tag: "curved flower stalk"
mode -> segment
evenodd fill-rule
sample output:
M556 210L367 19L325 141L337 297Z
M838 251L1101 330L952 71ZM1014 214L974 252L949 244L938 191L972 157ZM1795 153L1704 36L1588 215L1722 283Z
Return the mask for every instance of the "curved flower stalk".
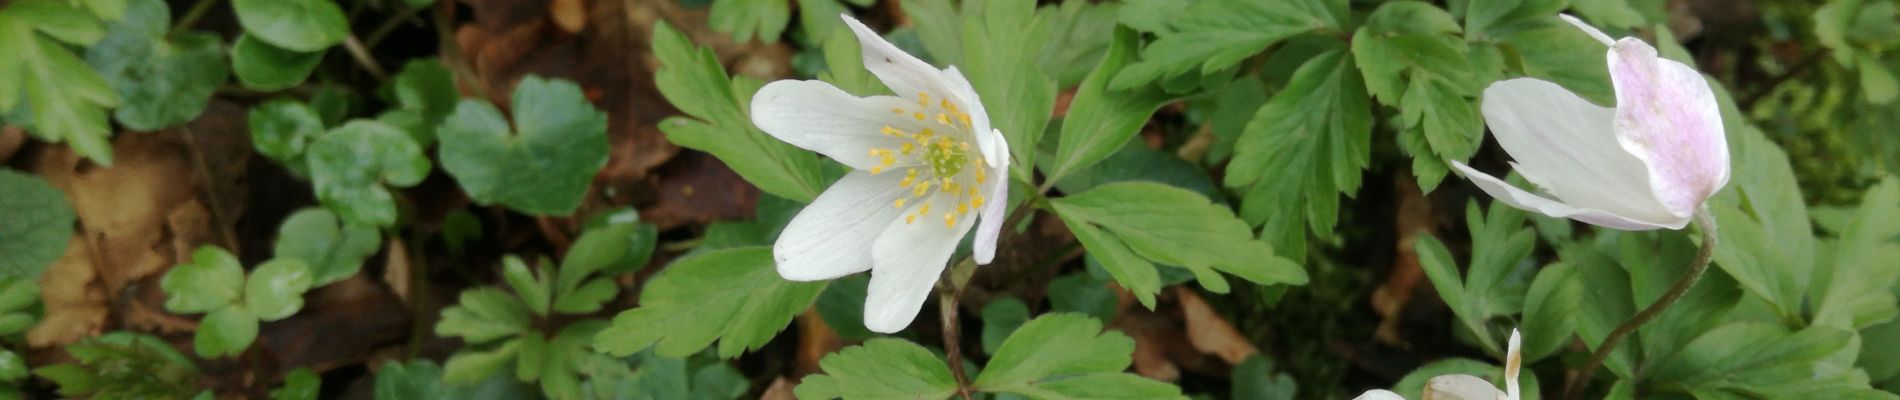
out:
M1729 156L1722 121L1713 92L1699 72L1687 65L1658 57L1656 49L1636 38L1615 39L1567 14L1561 17L1608 46L1608 66L1617 100L1616 108L1599 107L1551 82L1528 77L1495 82L1485 90L1481 109L1493 134L1511 156L1517 173L1549 193L1548 197L1527 192L1453 160L1453 167L1497 199L1518 208L1620 230L1682 229L1705 200L1729 181Z
M763 131L790 144L823 154L853 169L792 219L773 247L779 275L793 281L825 280L868 270L872 271L864 312L864 324L871 330L888 334L905 328L915 317L961 239L981 220L973 246L975 262L986 265L993 257L1007 198L1008 147L1000 131L994 130L974 88L955 67L939 70L899 49L856 20L844 14L843 18L861 43L863 64L898 96L857 97L823 81L778 80L762 87L751 102L751 119Z
M1441 400L1520 400L1520 392L1518 379L1521 368L1521 339L1518 331L1514 329L1508 341L1508 350L1504 367L1505 390L1501 391L1489 382L1476 376L1462 374L1444 375L1433 378L1427 382L1421 395L1422 399ZM1387 390L1375 390L1365 392L1354 400L1405 400L1403 396Z

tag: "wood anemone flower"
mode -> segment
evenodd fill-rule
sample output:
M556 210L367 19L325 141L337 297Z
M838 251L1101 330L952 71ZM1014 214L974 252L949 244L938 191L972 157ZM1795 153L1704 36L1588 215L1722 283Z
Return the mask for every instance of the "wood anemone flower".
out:
M1504 371L1505 389L1501 391L1485 379L1476 376L1461 374L1443 375L1432 378L1424 387L1421 399L1432 400L1517 400L1521 399L1518 379L1522 365L1521 352L1521 338L1518 331L1514 329L1509 339ZM1375 389L1364 393L1354 400L1404 400L1405 398L1394 392Z
M1532 78L1519 78L1495 82L1484 91L1482 111L1493 134L1513 159L1516 171L1549 195L1532 194L1454 160L1451 166L1498 200L1518 208L1620 230L1683 229L1705 200L1728 182L1729 157L1722 120L1712 90L1701 74L1688 65L1658 57L1656 49L1636 38L1614 39L1566 14L1561 17L1609 47L1607 61L1617 102L1614 108L1600 107L1553 83Z
M994 130L974 88L955 67L939 70L893 46L867 27L847 15L843 17L861 43L864 65L898 96L857 97L823 81L780 80L763 86L751 102L752 121L763 131L790 144L822 154L854 169L815 199L790 222L773 247L778 273L787 280L808 281L831 279L867 270L872 271L864 312L864 324L871 330L888 334L904 329L915 317L962 238L981 220L973 245L975 262L985 265L992 260L1007 201L1009 149L1000 131Z

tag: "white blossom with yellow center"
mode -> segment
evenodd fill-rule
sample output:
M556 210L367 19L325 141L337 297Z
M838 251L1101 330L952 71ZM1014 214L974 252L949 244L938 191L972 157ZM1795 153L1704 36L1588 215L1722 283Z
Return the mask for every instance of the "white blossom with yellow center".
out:
M1521 346L1521 337L1518 331L1514 328L1508 340L1508 348L1503 369L1505 389L1501 390L1483 378L1465 374L1454 374L1437 376L1427 381L1420 398L1425 400L1521 400L1519 378L1522 365ZM1375 389L1366 392L1353 400L1405 400L1406 398L1392 391Z
M790 144L823 154L854 169L794 217L773 246L777 270L788 281L827 280L867 270L872 271L864 312L864 324L873 331L891 333L904 329L915 317L962 238L981 221L972 246L976 263L987 264L992 260L1007 200L1008 146L999 131L994 130L973 87L955 67L939 70L895 47L849 15L843 17L861 44L864 65L898 96L857 97L823 81L780 80L766 85L752 98L752 121L763 131Z

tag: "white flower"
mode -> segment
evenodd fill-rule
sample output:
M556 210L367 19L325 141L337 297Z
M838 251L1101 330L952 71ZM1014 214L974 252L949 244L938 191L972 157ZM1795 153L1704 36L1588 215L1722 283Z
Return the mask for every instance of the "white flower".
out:
M1504 367L1504 378L1506 389L1501 391L1484 379L1475 376L1462 374L1444 375L1432 378L1424 387L1421 399L1438 400L1517 400L1521 399L1518 381L1521 364L1521 339L1518 331L1514 329L1508 341L1508 350ZM1401 396L1388 390L1370 390L1359 396L1354 400L1406 400Z
M1658 57L1657 50L1636 38L1614 39L1568 15L1562 17L1609 47L1607 58L1617 103L1615 109L1598 106L1550 82L1524 77L1497 82L1485 89L1482 110L1488 125L1500 144L1514 159L1515 171L1550 194L1551 198L1529 193L1455 161L1451 165L1498 200L1518 208L1620 230L1682 229L1704 201L1726 184L1729 177L1729 156L1722 122L1715 97L1702 75L1688 65Z
M859 22L844 15L862 46L863 65L899 96L855 97L826 82L785 80L770 83L758 91L751 103L752 120L759 128L784 142L822 154L855 169L819 196L790 222L773 247L778 271L785 279L797 281L826 280L871 269L863 321L870 330L886 333L900 331L914 319L962 237L981 219L973 245L974 258L980 265L991 262L1007 201L1008 146L1000 132L993 129L974 88L955 67L939 70L902 51Z

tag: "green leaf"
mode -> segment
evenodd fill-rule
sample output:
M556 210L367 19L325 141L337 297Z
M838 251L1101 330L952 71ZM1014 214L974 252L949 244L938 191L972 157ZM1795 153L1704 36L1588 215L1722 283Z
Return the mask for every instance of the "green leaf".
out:
M59 0L22 0L0 9L0 54L11 55L0 59L0 110L12 110L23 104L30 108L30 132L36 137L49 142L66 142L76 153L104 166L112 164L112 149L107 139L112 133L105 110L120 104L119 97L110 85L83 61L55 39L81 45L90 45L104 36L104 30L91 16Z
M390 88L399 111L406 111L417 116L419 128L408 131L425 148L436 142L436 130L446 117L455 111L461 98L450 71L438 61L427 59L409 61L394 77Z
M1108 81L1132 59L1139 43L1139 34L1131 30L1115 30L1113 43L1107 56L1081 84L1076 93L1062 126L1053 166L1045 176L1047 181L1059 181L1071 172L1088 167L1107 158L1128 143L1159 107L1171 98L1157 86L1144 86L1122 92L1108 89Z
M1051 310L1061 312L1074 312L1088 315L1099 320L1113 320L1119 305L1117 293L1109 287L1108 279L1099 279L1088 272L1079 272L1056 278L1049 285L1048 290Z
M708 23L717 31L730 34L736 41L745 42L756 36L761 41L767 43L776 43L789 22L790 18L789 2L781 0L713 0Z
M9 313L21 311L26 311L28 306L40 301L40 287L36 278L8 277L10 278L0 278L0 313ZM0 335L15 333L4 330L0 330Z
M963 65L962 16L957 3L949 0L900 0L901 9L912 21L917 39L928 54L916 54L922 59L944 65ZM963 9L967 10L986 3L972 2L962 2Z
M1521 330L1524 337L1522 359L1523 363L1531 363L1556 353L1570 343L1577 324L1577 317L1585 306L1583 292L1576 269L1567 264L1560 263L1546 266L1535 278L1526 294Z
M1868 55L1863 55L1856 64L1859 74L1860 81L1867 101L1876 104L1888 104L1900 97L1900 80L1896 80L1893 72L1887 68L1879 58Z
M321 286L345 279L356 274L366 259L377 252L381 244L381 237L378 231L365 227L344 223L329 211L321 208L307 208L295 212L280 225L274 251L275 257L301 259L309 268L311 287Z
M830 25L835 25L830 36L842 40L822 40L822 50L827 69L817 75L820 79L833 84L843 90L857 96L869 96L889 94L889 89L862 65L862 46L855 38L849 28L833 15L823 17ZM832 0L800 0L801 4L808 3L836 3Z
M177 352L166 341L150 336L122 331L115 331L66 345L64 350L77 362L43 366L34 370L34 374L58 384L60 396L100 398L150 398L183 399L201 390L195 387L201 373L193 366L192 360Z
M832 280L816 301L814 307L825 323L842 338L849 340L863 340L878 336L878 334L867 329L863 323L863 310L868 289L868 277L864 274L856 274Z
M1048 73L1060 88L1074 87L1096 70L1095 66L1110 52L1111 43L1116 35L1115 23L1121 4L1113 3L1098 3L1081 0L1063 0L1059 6L1053 4L1037 9L1037 16L1047 28L1051 35L1044 45L1037 62L1038 68ZM1105 86L1113 74L1109 73L1100 79ZM1135 49L1131 44L1138 42L1131 42L1128 58L1132 60Z
M529 311L537 315L544 316L548 314L552 296L551 283L547 276L536 276L519 257L511 255L503 258L503 277Z
M1526 22L1552 17L1565 8L1569 1L1561 0L1473 0L1465 6L1464 27L1468 37L1475 41L1487 40L1516 29L1521 29ZM1589 6L1584 4L1587 0L1575 2L1580 13ZM1624 0L1606 0L1620 2Z
M39 177L0 168L0 193L7 193L0 197L0 239L0 275L0 279L16 279L34 281L54 262L66 253L68 243L74 235L75 212L67 202L64 194Z
M1191 2L1179 16L1166 20L1166 29L1147 30L1158 38L1145 47L1138 62L1117 73L1108 87L1115 89L1133 88L1148 82L1183 76L1198 67L1204 73L1226 69L1280 41L1298 34L1323 31L1344 31L1347 21L1346 2L1342 0L1301 0L1283 1L1216 0Z
M1053 313L1041 316L1025 324L1007 339L973 382L978 389L988 392L1011 393L1040 398L1160 398L1180 398L1179 388L1121 372L1129 366L1135 345L1133 340L1118 332L1103 332L1101 323L1084 315L1068 313Z
M1234 383L1231 391L1233 400L1292 400L1297 391L1297 384L1292 377L1283 372L1275 372L1273 360L1259 355L1248 357L1233 369L1230 381Z
M608 276L637 271L649 264L657 243L658 231L656 226L640 221L638 211L625 209L591 220L586 231L575 241L562 261L563 278L567 278L569 271L592 273L596 270ZM565 284L559 286L572 288L582 275L576 275L571 279L564 279Z
M1402 1L1383 4L1369 16L1366 25L1354 34L1351 48L1369 90L1383 104L1397 107L1401 110L1400 129L1404 149L1414 158L1414 171L1423 190L1430 191L1448 172L1447 160L1464 161L1476 153L1483 131L1482 121L1472 99L1477 93L1465 41L1454 35L1461 29L1445 11L1423 2Z
M109 83L124 102L113 114L120 123L133 130L153 131L188 122L203 112L217 87L228 79L229 73L223 58L222 40L212 33L187 32L169 41L166 35L171 19L166 4L160 0L133 0L123 21L108 23L108 35L87 51L86 60Z
M980 342L984 353L993 355L1009 335L1030 319L1030 312L1027 305L1020 300L1013 297L1005 297L990 302L983 307L980 314L983 325Z
M321 377L306 367L300 367L293 370L286 376L283 386L270 391L269 395L272 400L316 400L320 393Z
M260 153L300 175L308 175L308 164L305 158L305 153L309 145L325 132L323 122L317 112L298 100L287 98L278 98L260 104L249 111L247 120L254 148Z
M460 303L443 310L441 320L435 325L435 333L440 336L460 336L468 344L480 344L526 332L530 329L530 311L520 300L496 288L484 287L461 292Z
M1795 331L1776 323L1764 322L1734 322L1704 333L1679 351L1656 362L1653 368L1645 371L1646 375L1658 382L1674 382L1687 385L1704 385L1718 381L1744 383L1750 381L1752 375L1773 375L1777 370L1803 367L1812 368L1812 363L1841 349L1848 344L1851 333L1822 326L1815 326Z
M463 350L456 353L445 362L443 376L444 381L452 383L463 384L478 382L496 373L516 358L522 343L524 339L517 339L508 341L490 350Z
M493 105L477 100L463 100L438 130L442 140L440 155L445 170L480 204L500 204L529 214L552 215L570 214L578 207L595 175L607 162L606 116L588 103L579 86L569 82L530 76L517 85L513 98L514 130Z
M195 250L190 261L173 267L161 280L161 287L167 295L165 306L168 311L183 313L201 313L219 310L239 301L245 280L243 270L237 258L223 249L212 246L202 246Z
M251 345L258 333L258 319L241 304L231 304L212 311L203 318L194 337L194 348L199 356L209 358L224 356L235 357Z
M1212 272L1218 270L1258 284L1304 284L1308 277L1298 265L1274 255L1268 243L1255 240L1248 226L1225 207L1213 204L1200 194L1160 184L1144 182L1124 182L1100 186L1087 192L1052 200L1056 212L1079 236L1098 236L1083 239L1084 246L1091 251L1105 251L1112 256L1103 258L1105 267L1124 257L1113 256L1118 250L1089 247L1091 241L1101 244L1103 238L1076 227L1092 224L1115 236L1135 253L1151 262L1181 266L1195 272L1202 286L1216 292L1226 292L1226 281ZM1147 287L1149 283L1125 284L1132 292L1135 287ZM1111 273L1121 268L1109 267Z
M1628 0L1571 0L1570 8L1585 19L1599 26L1605 27L1627 29L1643 25L1646 21L1642 13L1630 5ZM1548 1L1552 3L1562 3L1557 1Z
M949 368L943 360L923 347L904 340L888 338L874 338L858 346L847 347L820 360L821 374L809 375L794 389L797 397L803 399L942 399L951 397L957 391L957 384Z
M375 372L374 389L374 398L379 399L448 400L469 398L467 387L443 383L443 370L432 362L425 359L416 359L405 362L389 361Z
M1835 249L1830 277L1815 281L1816 286L1826 285L1817 297L1819 303L1814 318L1814 324L1846 329L1860 329L1894 318L1897 313L1894 287L1896 279L1900 279L1900 269L1892 268L1892 260L1900 260L1900 244L1894 240L1900 236L1900 179L1889 177L1868 190Z
M1038 144L1045 131L1057 95L1055 83L1037 66L1036 59L1042 52L1046 26L1035 17L1033 0L986 2L979 10L963 13L962 38L962 62L957 64L966 75L980 98L990 118L993 129L1000 130L1008 143L1013 161L1010 167L1012 176L1022 181L1029 181L1034 170Z
M333 129L321 136L309 146L306 156L317 198L348 223L379 227L386 227L395 224L397 211L394 197L385 186L406 187L415 185L428 175L431 164L416 142L400 130L380 122L357 120Z
M1225 186L1245 189L1239 214L1251 224L1266 225L1262 237L1279 249L1304 249L1306 229L1322 237L1330 237L1338 215L1338 194L1354 194L1361 182L1361 170L1369 165L1371 119L1368 96L1351 56L1343 48L1322 52L1299 67L1287 84L1257 111L1236 143L1235 153L1226 170Z
M661 122L660 127L670 141L681 146L710 153L725 163L741 176L767 193L800 202L810 202L825 187L821 164L815 155L768 136L752 125L747 112L751 96L764 84L749 78L729 79L722 66L710 49L695 48L686 36L666 24L657 24L653 31L653 52L662 66L656 73L655 80L662 94L671 104L691 117L672 117Z
M285 49L271 45L248 34L241 34L232 46L231 53L231 69L235 76L245 87L257 90L268 91L287 89L303 83L316 68L323 56L323 52L302 52Z
M84 4L97 18L105 20L117 20L122 18L126 11L127 7L126 0L79 0L78 2Z
M1516 55L1525 75L1553 82L1598 105L1615 105L1614 91L1610 84L1606 57L1607 51L1600 51L1602 44L1571 25L1553 17L1546 17L1500 38L1499 46L1507 53Z
M244 300L245 306L258 320L273 321L285 318L296 313L303 305L302 295L312 287L312 276L309 266L300 259L292 258L277 258L260 265L254 270L246 282Z
M706 252L673 262L641 290L639 307L622 312L613 319L613 324L594 339L594 348L618 356L627 356L652 346L660 356L681 357L695 353L718 341L718 355L729 358L764 345L816 300L826 282L787 282L776 273L770 247L747 247Z
M342 9L332 0L232 0L232 7L246 33L274 46L294 51L315 52L342 42L349 34L349 25Z
M1153 309L1155 305L1155 296L1160 290L1162 286L1160 275L1153 263L1135 253L1120 238L1111 235L1102 229L1078 220L1071 222L1069 218L1058 212L1077 239L1094 259L1098 260L1105 270L1121 285L1128 290L1146 307Z
M1203 168L1173 153L1151 148L1143 141L1130 141L1125 146L1092 166L1075 171L1056 183L1055 188L1064 193L1079 193L1105 184L1128 181L1148 181L1188 189L1216 199L1225 198ZM1046 172L1048 164L1041 166Z
M1743 289L1768 301L1779 315L1793 317L1799 310L1814 264L1813 236L1806 207L1799 191L1787 189L1799 187L1786 154L1759 132L1742 134L1732 155L1734 168L1730 188L1712 197L1708 205L1718 222L1717 227L1721 241L1715 250L1714 263L1739 283ZM1826 274L1812 274L1815 278L1830 276Z

